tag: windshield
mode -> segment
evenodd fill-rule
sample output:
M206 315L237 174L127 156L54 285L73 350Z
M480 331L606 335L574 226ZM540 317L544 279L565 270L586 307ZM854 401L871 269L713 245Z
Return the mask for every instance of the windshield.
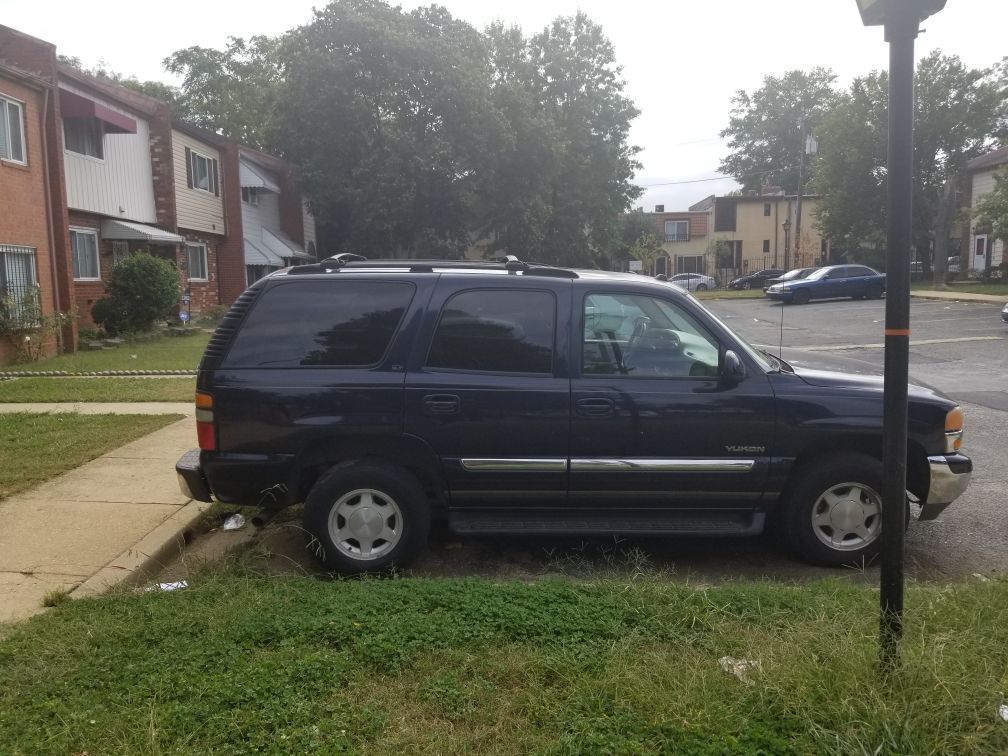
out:
M790 280L799 279L803 277L806 273L806 269L796 269L788 272L781 276L781 280Z
M833 269L830 268L820 268L809 275L806 280L820 280Z
M687 293L694 304L700 308L714 321L735 338L750 357L759 364L762 369L767 372L779 372L780 368L777 358L773 358L773 363L768 359L768 355L753 346L736 332L730 328L691 294Z

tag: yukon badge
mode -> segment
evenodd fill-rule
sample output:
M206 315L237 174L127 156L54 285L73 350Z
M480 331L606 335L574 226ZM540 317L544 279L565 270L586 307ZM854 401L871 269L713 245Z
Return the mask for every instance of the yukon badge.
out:
M765 447L763 446L725 445L726 452L733 453L765 453Z

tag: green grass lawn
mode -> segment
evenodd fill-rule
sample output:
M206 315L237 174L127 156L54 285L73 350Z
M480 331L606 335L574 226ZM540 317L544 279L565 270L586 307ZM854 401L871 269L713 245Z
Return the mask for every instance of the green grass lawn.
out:
M765 296L761 288L746 290L725 290L694 292L694 296L701 300L710 299L759 299Z
M0 371L53 371L86 372L110 370L195 370L201 358L210 334L202 332L192 336L180 337L164 336L149 342L126 343L115 349L98 351L80 351L76 353L62 355L37 362L0 367Z
M129 402L170 401L189 402L193 401L196 379L190 378L47 378L20 378L0 381L0 402Z
M596 583L394 579L329 582L306 578L271 578L236 572L194 577L188 589L169 593L132 593L61 603L50 613L9 629L0 644L0 739L7 753L261 753L698 754L1007 753L1008 725L997 714L1008 693L1008 582L994 582L939 588L912 586L907 593L907 634L902 671L883 682L876 669L877 592L839 580L798 586L750 582L709 589L653 580ZM718 660L727 656L757 661L746 683L723 671Z
M1008 282L999 282L989 283L973 282L965 283L952 284L946 289L940 289L940 291L986 294L1008 297ZM929 281L911 284L911 289L915 291L921 291L934 290L935 288Z
M101 415L0 413L0 494L0 499L27 489L179 419L183 415ZM0 743L4 743L2 723L0 724ZM3 665L0 661L0 678Z

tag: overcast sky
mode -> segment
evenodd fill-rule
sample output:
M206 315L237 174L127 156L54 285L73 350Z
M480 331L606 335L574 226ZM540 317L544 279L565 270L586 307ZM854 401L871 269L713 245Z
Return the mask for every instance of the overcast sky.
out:
M747 0L667 0L663 2L592 0L571 3L561 0L442 0L452 14L480 28L497 19L522 27L527 35L538 31L554 17L584 11L602 26L614 44L627 84L627 91L642 112L631 131L631 141L642 148L637 182L647 189L638 204L650 209L663 202L669 210L682 209L710 193L723 193L737 186L731 180L703 181L717 175L717 167L727 148L717 134L727 124L731 98L736 89L756 89L764 76L795 68L831 66L844 84L857 74L887 65L887 49L881 29L862 27L854 0L777 0L768 4ZM229 36L274 35L310 20L312 7L324 5L323 0L285 0L270 2L219 0L168 0L168 9L147 16L154 4L120 0L96 0L92 2L0 0L0 22L55 44L61 54L79 57L87 67L103 60L110 69L144 79L170 80L160 62L174 50L194 45L222 47ZM946 9L926 22L917 43L918 58L937 48L958 55L970 66L989 66L1008 53L1008 0L948 0ZM429 3L403 2L405 9Z

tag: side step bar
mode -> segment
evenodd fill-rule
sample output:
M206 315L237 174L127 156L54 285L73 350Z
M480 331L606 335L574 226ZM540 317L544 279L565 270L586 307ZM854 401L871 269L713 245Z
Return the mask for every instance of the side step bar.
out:
M448 525L453 532L460 534L535 534L552 535L585 534L714 536L753 536L763 533L766 517L765 513L746 511L703 512L694 510L679 511L626 511L572 512L560 510L531 511L495 509L481 510L457 510L449 512Z

